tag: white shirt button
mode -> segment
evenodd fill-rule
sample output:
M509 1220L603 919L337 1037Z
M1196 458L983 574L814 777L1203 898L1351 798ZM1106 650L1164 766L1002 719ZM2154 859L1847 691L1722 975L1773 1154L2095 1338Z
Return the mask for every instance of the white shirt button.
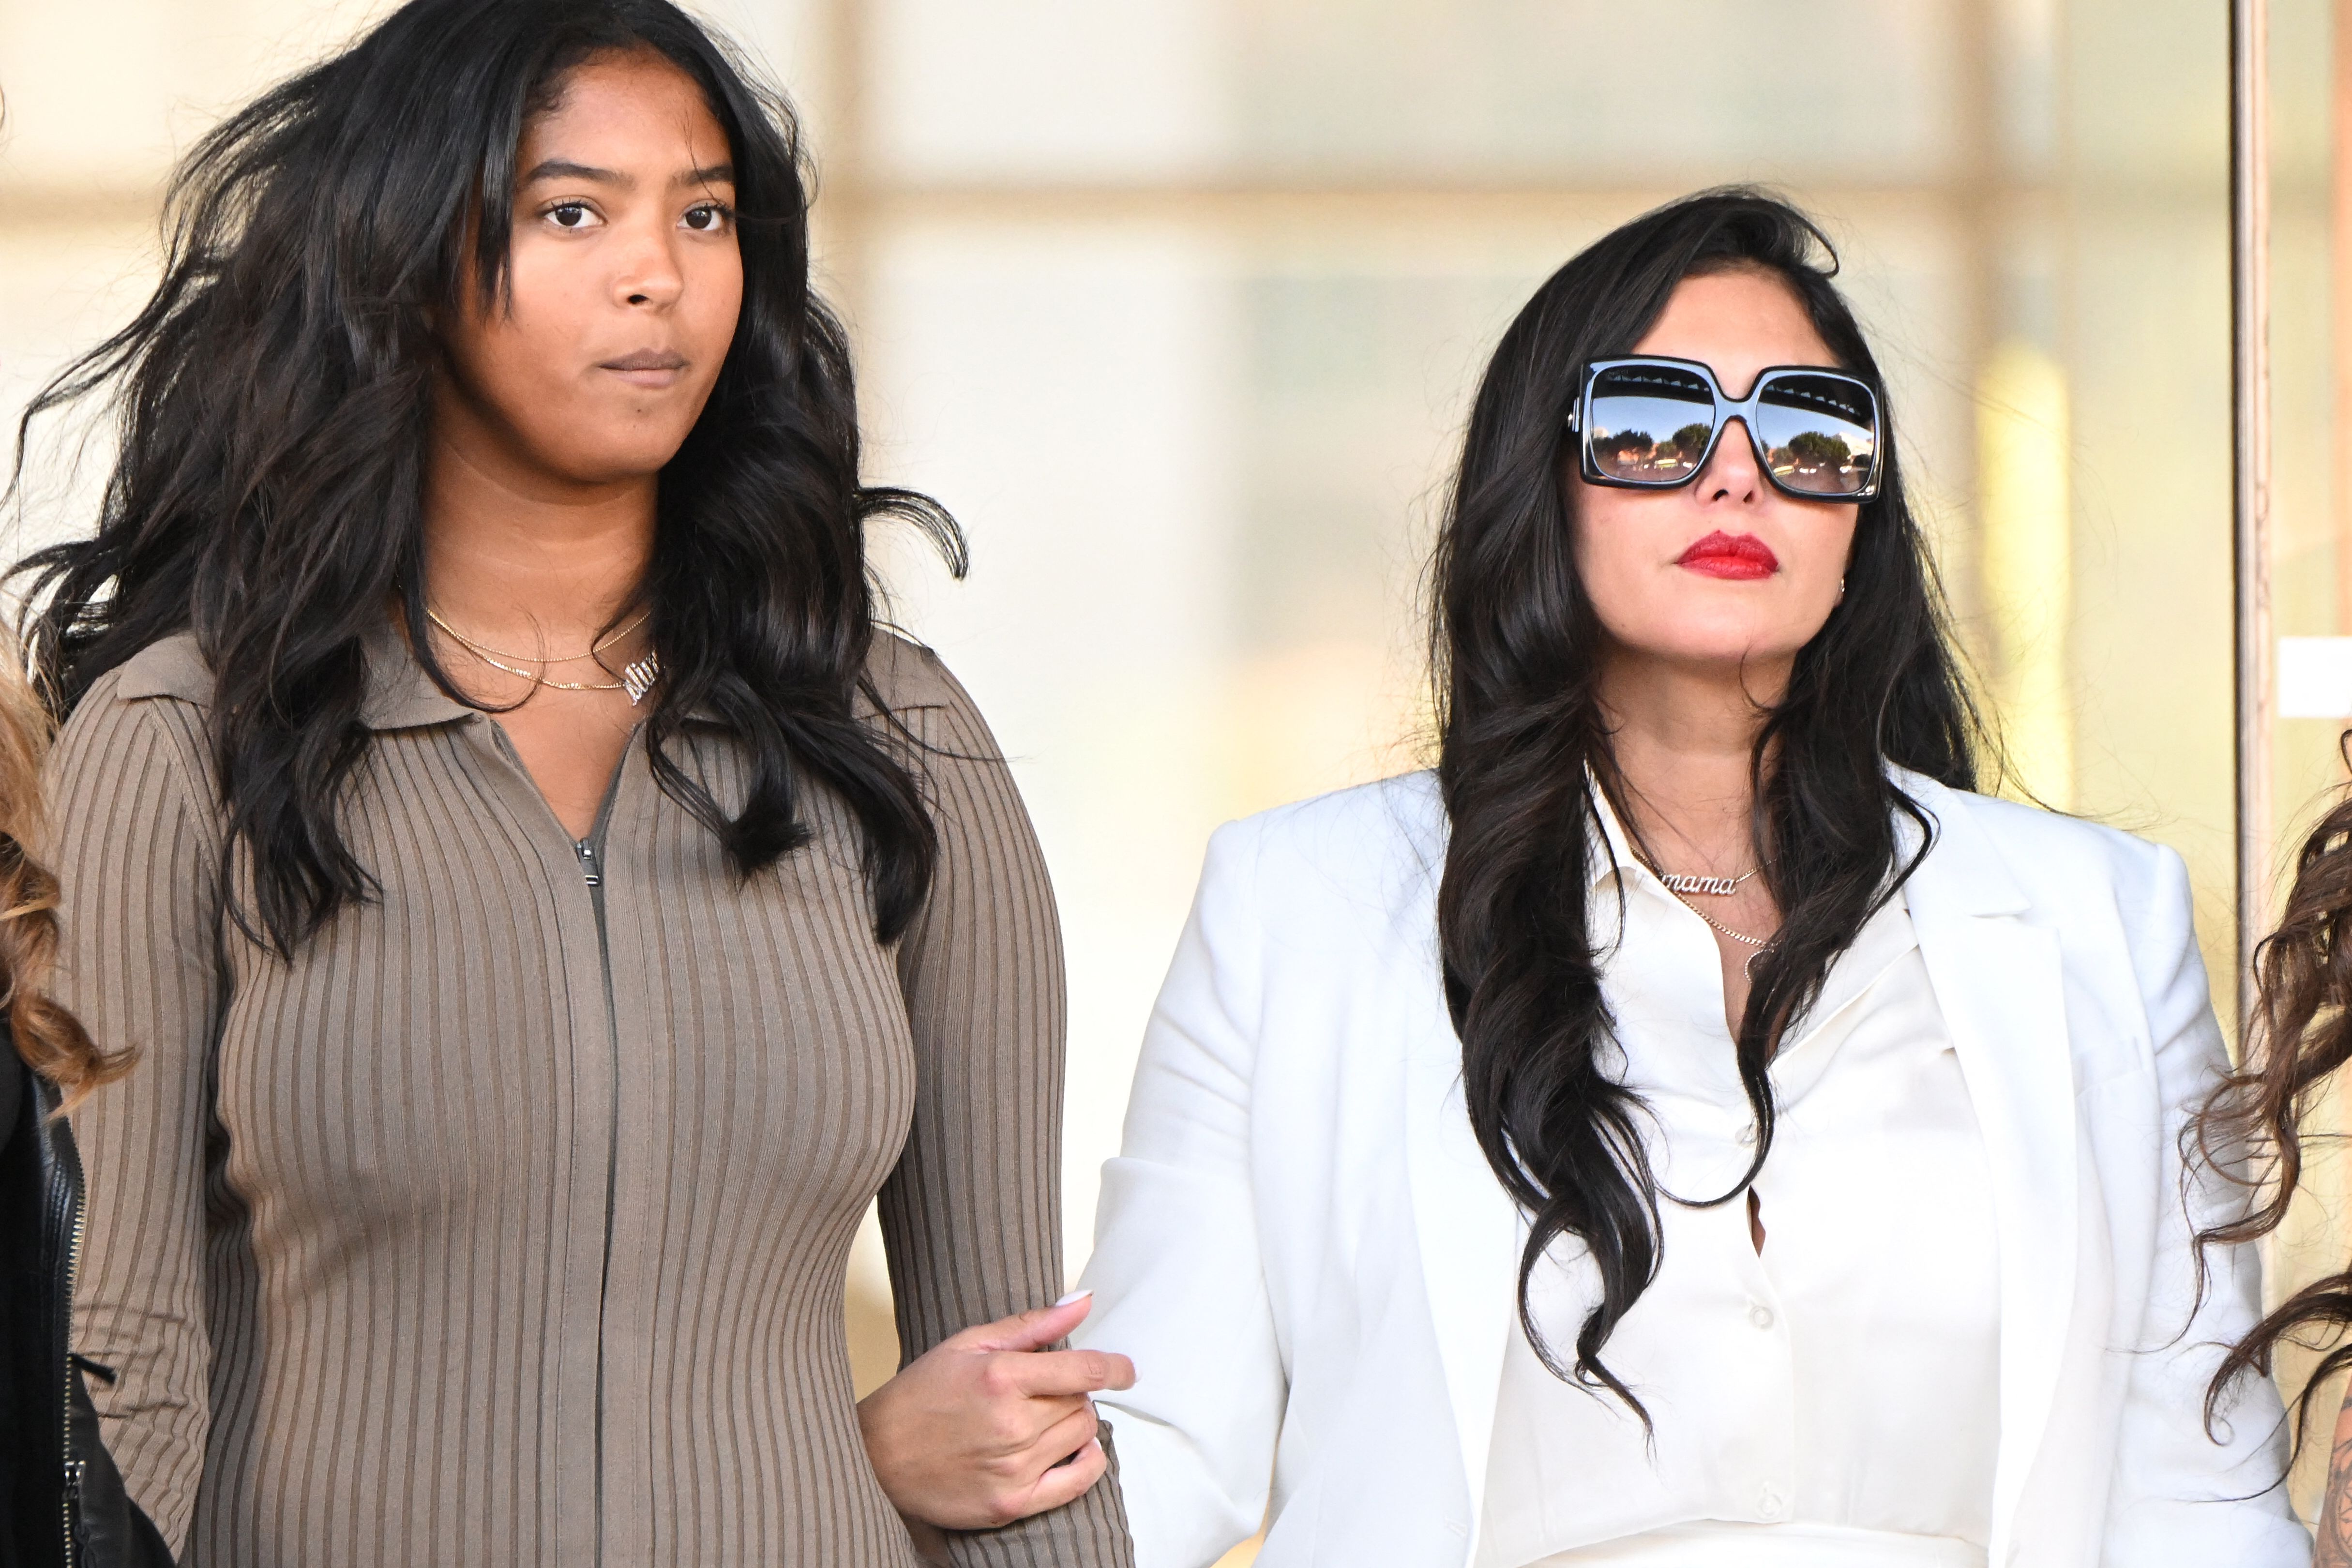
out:
M1757 1500L1757 1508L1759 1518L1767 1521L1778 1521L1785 1516L1788 1507L1786 1496L1778 1486L1768 1483L1759 1488Z
M1738 1143L1744 1148L1753 1148L1759 1140L1756 1126L1751 1122L1742 1128L1737 1136Z
M1769 1307L1759 1301L1751 1300L1748 1305L1747 1316L1752 1326L1760 1331L1771 1329L1775 1321L1775 1315Z

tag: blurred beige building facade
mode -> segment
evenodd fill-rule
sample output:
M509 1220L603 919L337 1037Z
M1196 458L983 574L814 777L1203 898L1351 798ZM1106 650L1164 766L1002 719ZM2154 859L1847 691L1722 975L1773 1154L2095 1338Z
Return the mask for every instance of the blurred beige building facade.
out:
M1740 179L1780 185L1825 221L1894 384L1895 414L1958 613L2017 764L2013 788L2174 844L2187 858L2226 1016L2233 921L2227 16L2205 0L709 0L704 6L804 108L819 174L824 271L857 332L876 476L930 489L969 529L975 565L956 585L908 547L883 552L903 620L963 675L1014 758L1055 872L1069 942L1073 1026L1066 1151L1072 1272L1087 1252L1097 1167L1112 1152L1136 1045L1211 827L1234 815L1414 765L1423 752L1418 576L1471 383L1512 309L1561 260L1617 221L1681 191ZM171 159L223 110L390 7L341 0L0 0L0 407L13 412L61 359L124 318L152 272L156 201ZM2347 224L2342 0L2273 5L2276 613L2286 634L2352 634L2352 557L2346 553L2347 330L2336 247ZM2278 725L2282 828L2340 776L2332 721ZM84 526L89 497L49 442L5 552ZM852 1297L869 1381L889 1354L874 1258L862 1253ZM2312 1258L2351 1246L2321 1206L2304 1227Z

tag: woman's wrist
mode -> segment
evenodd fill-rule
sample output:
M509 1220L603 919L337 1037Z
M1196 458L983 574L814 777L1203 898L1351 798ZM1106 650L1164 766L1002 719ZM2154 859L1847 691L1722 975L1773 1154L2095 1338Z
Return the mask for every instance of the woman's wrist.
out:
M870 1466L882 1489L904 1519L944 1531L994 1529L1065 1506L1089 1489L1108 1468L1089 1394L1133 1385L1133 1367L1123 1356L1090 1350L1051 1350L1087 1315L1088 1300L1082 1293L1053 1306L965 1330L912 1361L856 1406L860 1431Z

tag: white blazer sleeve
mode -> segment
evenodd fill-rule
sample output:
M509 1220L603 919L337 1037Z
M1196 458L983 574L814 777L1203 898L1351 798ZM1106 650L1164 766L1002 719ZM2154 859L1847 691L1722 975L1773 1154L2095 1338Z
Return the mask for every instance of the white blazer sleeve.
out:
M2243 1201L2243 1194L2209 1170L2184 1189L2180 1140L2189 1120L2227 1065L2195 936L2187 870L2175 852L2161 848L2141 863L2153 874L2139 883L2145 907L2134 911L2130 882L2118 886L2150 1029L2159 1106L2162 1191L2153 1195L2157 1226L2142 1353L2132 1355L2102 1560L2108 1568L2168 1568L2228 1563L2236 1568L2304 1568L2313 1547L2284 1501L2281 1404L2268 1379L2245 1382L2210 1438L2203 1419L2205 1390L2226 1346L2259 1319L2260 1269L2251 1248L2216 1250L2205 1299L2199 1304L2192 1233Z
M1203 1568L1256 1531L1264 1518L1286 1389L1262 1261L1252 1182L1252 1107L1263 956L1255 880L1258 828L1242 822L1213 836L1194 905L1148 1027L1127 1113L1121 1153L1105 1166L1093 1255L1081 1281L1097 1294L1078 1342L1131 1355L1138 1376L1133 1389L1096 1399L1113 1429L1138 1568Z

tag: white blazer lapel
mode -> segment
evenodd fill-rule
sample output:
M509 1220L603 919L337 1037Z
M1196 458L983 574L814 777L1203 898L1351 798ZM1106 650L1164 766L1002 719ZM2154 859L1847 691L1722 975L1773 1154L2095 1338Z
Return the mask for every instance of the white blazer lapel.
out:
M2020 1503L2053 1405L2076 1286L2080 1190L2074 1086L2058 935L2020 920L2029 902L1974 824L1968 798L1914 776L1898 781L1941 824L1936 843L1905 890L1920 948L1962 1068L1990 1158L2000 1270L2000 1444L1996 1467L1990 1557L2004 1562Z
M1462 1089L1460 1045L1439 994L1427 1017L1411 1030L1404 1075L1407 1173L1420 1262L1462 1458L1470 1523L1463 1562L1475 1551L1502 1365L1515 1312L1517 1266L1524 1229L1520 1216L1478 1147L1468 1120Z

